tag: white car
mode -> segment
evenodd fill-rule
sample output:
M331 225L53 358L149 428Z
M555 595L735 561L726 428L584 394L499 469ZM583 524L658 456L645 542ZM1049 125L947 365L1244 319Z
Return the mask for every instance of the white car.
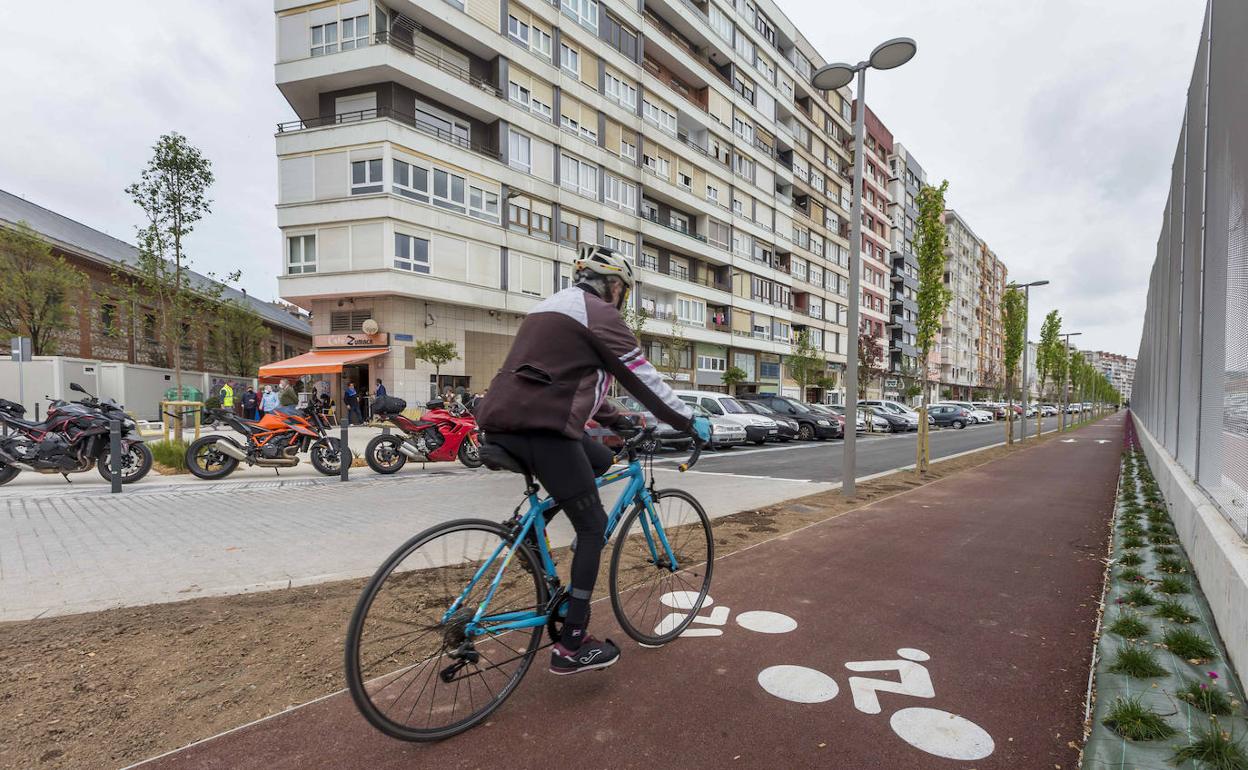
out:
M780 428L773 419L749 410L736 399L728 394L711 391L688 391L682 390L675 393L680 399L694 405L700 406L712 415L722 417L726 421L738 425L745 431L747 440L759 445L763 444L769 439L776 439Z
M693 406L696 415L707 417L711 423L711 436L709 444L711 449L718 449L746 444L747 436L745 428L736 422L723 416L712 414L697 404Z
M958 406L966 410L969 414L971 419L976 423L990 423L995 421L995 416L990 412L976 407L970 402L950 401L940 402L945 405L949 405Z
M862 406L869 407L873 406L880 407L891 413L902 417L906 419L908 429L917 429L919 421L919 415L917 411L905 405L894 401L869 399L858 402Z

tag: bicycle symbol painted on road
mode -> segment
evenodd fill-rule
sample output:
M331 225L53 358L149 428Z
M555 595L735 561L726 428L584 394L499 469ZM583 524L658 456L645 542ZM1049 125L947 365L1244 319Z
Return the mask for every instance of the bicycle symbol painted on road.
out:
M964 717L929 707L907 707L892 713L889 724L895 733L912 746L933 755L955 760L969 761L982 759L992 754L996 746L987 731ZM851 672L864 673L896 672L898 679L878 679L861 676L848 676L848 684L855 708L865 714L875 715L883 712L878 693L889 693L924 699L935 698L935 691L930 674L923 664L931 658L926 652L913 648L896 649L897 659L846 662L843 666ZM804 666L783 664L766 667L757 675L758 684L772 696L795 703L814 704L830 701L839 694L840 688L835 679L822 671ZM770 611L752 610L737 614L736 623L747 630L772 634L789 633L797 628L797 621L786 615ZM696 616L681 637L715 637L723 634L731 613L729 608L719 605L708 594L702 608L710 608L709 614ZM688 610L698 597L692 592L673 592L660 597L660 602L676 610ZM673 613L662 620L655 632L660 632L666 624L675 624L686 618L685 614Z

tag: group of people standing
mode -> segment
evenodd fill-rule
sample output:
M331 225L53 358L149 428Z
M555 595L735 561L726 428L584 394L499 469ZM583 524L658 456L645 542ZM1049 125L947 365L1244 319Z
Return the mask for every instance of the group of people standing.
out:
M292 407L298 405L298 395L288 380L282 379L277 386L264 385L262 391L258 392L249 385L241 398L242 416L247 419L259 419L281 407ZM223 384L219 392L223 409L233 409L235 404L234 388L227 382Z
M264 385L260 392L249 385L241 397L242 414L247 419L258 419L282 407L293 407L299 404L299 396L289 381L283 378L277 386ZM343 398L348 425L364 424L360 392L353 381L346 381L344 385ZM447 404L459 403L473 410L485 393L471 394L462 386L456 389L448 387L442 397ZM312 403L323 412L330 412L334 406L326 383L317 382L311 395ZM235 409L236 401L233 386L226 382L221 385L219 392L222 408ZM388 395L382 379L377 379L373 394L374 402Z

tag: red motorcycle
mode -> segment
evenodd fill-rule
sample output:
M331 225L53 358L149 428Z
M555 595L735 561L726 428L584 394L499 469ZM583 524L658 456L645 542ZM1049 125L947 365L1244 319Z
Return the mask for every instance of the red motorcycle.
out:
M469 468L481 467L479 430L474 417L466 408L456 402L447 407L441 399L426 403L427 411L418 419L414 420L401 414L407 405L404 400L393 397L384 397L373 403L372 412L374 416L391 422L400 432L380 435L370 441L365 451L365 458L370 468L378 474L393 474L402 468L409 459L416 462L441 462L458 460Z

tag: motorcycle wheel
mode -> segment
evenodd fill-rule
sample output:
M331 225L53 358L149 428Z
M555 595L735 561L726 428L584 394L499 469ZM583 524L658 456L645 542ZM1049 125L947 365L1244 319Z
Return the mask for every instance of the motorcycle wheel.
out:
M470 468L480 468L482 464L476 435L470 435L461 445L458 451L458 458L463 465Z
M18 475L20 469L14 466L9 465L0 466L0 485L6 484Z
M208 435L193 442L186 451L185 462L188 471L198 478L209 480L215 480L227 477L236 469L239 463L237 459L223 453L214 446L218 440L228 441L242 450L242 446L232 439L216 435Z
M128 484L136 482L145 477L152 468L153 456L149 447L144 442L134 442L127 450L122 462L122 484ZM112 482L112 474L110 452L106 449L99 457L97 461L97 469L103 480Z
M370 441L365 451L365 458L370 468L376 473L386 475L395 473L405 465L407 457L398 449L404 439L393 435L380 435Z
M336 438L322 438L311 445L310 452L311 463L318 472L328 476L339 475L341 471L342 453L340 449L340 440Z

